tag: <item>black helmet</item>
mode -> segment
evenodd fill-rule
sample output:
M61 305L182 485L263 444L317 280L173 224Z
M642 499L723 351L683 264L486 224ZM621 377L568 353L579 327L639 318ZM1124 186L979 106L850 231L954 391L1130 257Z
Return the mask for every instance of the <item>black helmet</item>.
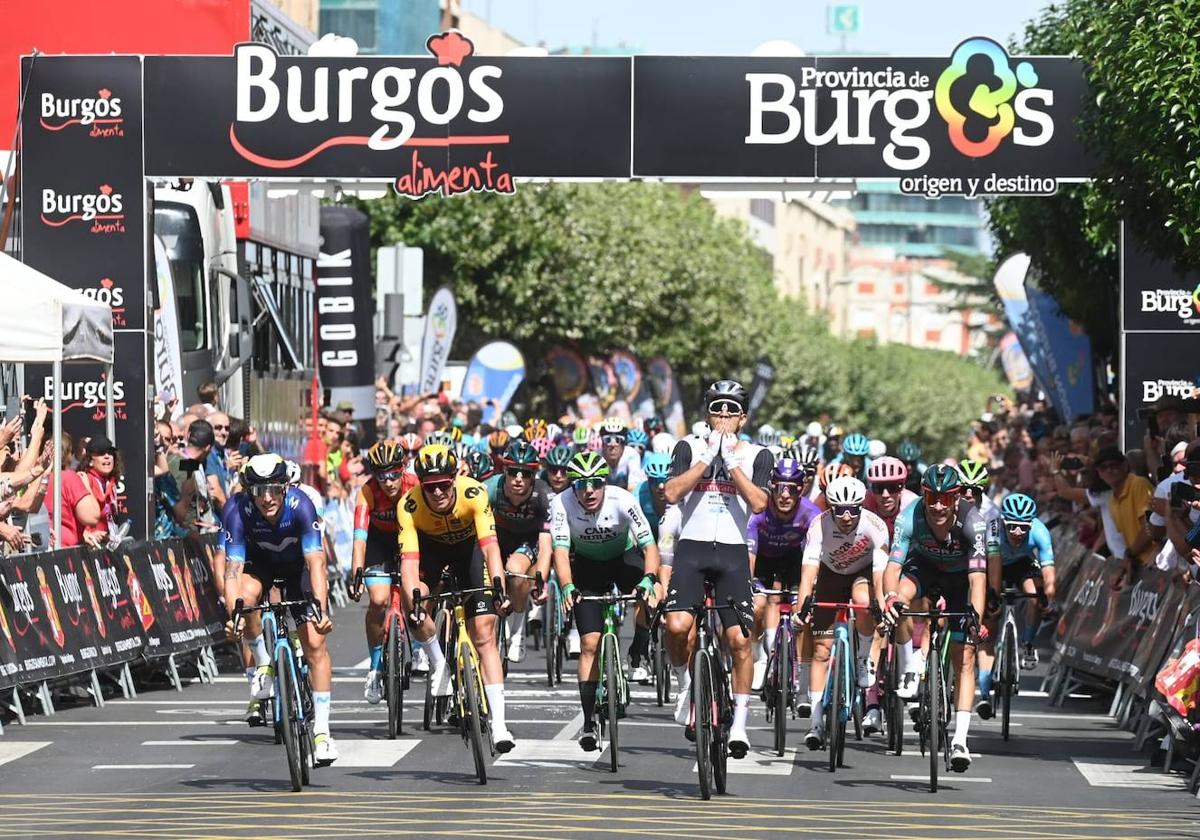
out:
M748 403L748 396L744 387L739 383L733 380L723 379L712 383L705 392L704 399L704 406L706 410L712 403L723 399L735 402L740 407L742 414L746 411Z

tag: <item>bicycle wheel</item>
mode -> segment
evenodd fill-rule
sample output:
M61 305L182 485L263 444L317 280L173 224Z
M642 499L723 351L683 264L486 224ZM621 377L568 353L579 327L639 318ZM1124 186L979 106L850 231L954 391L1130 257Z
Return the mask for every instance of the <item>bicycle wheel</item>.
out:
M403 708L403 697L402 654L400 648L400 635L397 618L389 616L384 651L384 664L385 694L388 712L388 739L396 739L401 732Z
M312 732L312 716L313 702L306 672L300 681L302 692L302 698L301 707L303 711L303 720L298 724L299 740L301 751L302 785L310 785L310 769L315 766L315 745Z
M1016 668L1016 644L1012 633L1005 633L1002 648L1002 658L999 679L1002 731L1002 739L1008 742L1010 734L1010 717L1012 696L1014 684L1019 678Z
M768 671L769 679L773 679L773 701L774 746L777 756L781 757L785 754L792 668L790 646L786 633L778 632L774 657L774 668Z
M656 686L656 700L659 707L663 706L671 700L670 670L666 650L661 638L661 628L656 633L656 642L653 648L653 658L654 678Z
M714 734L713 703L710 667L707 651L698 650L694 656L692 682L696 755L701 798L706 801L711 798L714 785L713 765L711 747Z
M551 583L547 589L547 599L544 606L544 612L543 631L546 637L544 646L546 661L546 672L548 687L553 688L556 683L556 671L555 664L558 656L559 638L561 629L560 616L559 590L557 584Z
M484 741L479 683L474 663L470 657L464 656L462 664L462 688L464 692L464 725L474 760L477 777L481 786L487 782L487 769L484 751Z
M903 700L898 696L897 692L900 682L901 675L896 647L896 643L892 642L889 646L890 653L887 674L887 685L884 697L884 706L886 711L889 745L890 749L899 757L903 752L905 706Z
M618 730L619 708L621 700L620 687L620 667L615 636L605 635L604 640L603 660L604 664L608 735L610 758L610 770L615 774L618 770L619 762L618 755L619 743Z
M855 738L858 742L863 740L863 708L864 696L862 688L856 688L852 693L853 700L851 706Z
M723 663L717 662L712 671L712 687L716 702L714 707L716 722L710 748L713 766L713 776L716 792L722 794L726 793L727 785L728 738L732 717L732 707L727 686L728 682Z
M938 787L938 765L942 757L940 747L940 739L942 735L943 715L943 705L941 675L941 658L932 647L931 654L927 659L927 670L924 691L928 698L926 705L927 714L926 721L929 742L930 790L936 794Z
M302 757L301 753L295 677L290 649L280 648L276 655L275 663L277 684L277 700L279 707L283 741L286 753L292 790L297 793L302 787Z
M828 688L826 692L830 700L825 710L829 771L835 772L839 763L840 741L844 736L844 726L841 721L843 697L841 682L843 678L843 660L840 642L835 640L828 677Z
M497 647L500 653L500 657L503 674L506 678L509 672L508 647L508 639L507 622L505 616L498 616L496 624Z

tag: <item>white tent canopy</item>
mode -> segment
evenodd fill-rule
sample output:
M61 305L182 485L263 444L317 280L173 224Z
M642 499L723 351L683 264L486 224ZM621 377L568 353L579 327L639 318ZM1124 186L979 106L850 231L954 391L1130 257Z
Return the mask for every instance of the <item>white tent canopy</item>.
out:
M0 252L0 300L9 301L10 305L0 307L0 362L52 362L88 360L112 364L114 350L111 308Z

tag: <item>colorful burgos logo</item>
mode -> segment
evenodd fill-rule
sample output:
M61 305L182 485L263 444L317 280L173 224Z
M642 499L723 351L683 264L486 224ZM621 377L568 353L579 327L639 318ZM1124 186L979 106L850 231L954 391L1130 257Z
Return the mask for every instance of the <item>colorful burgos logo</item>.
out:
M1005 50L996 42L980 36L963 41L954 51L950 65L939 75L935 88L935 103L939 113L947 121L949 137L956 150L969 157L984 157L994 152L1010 133L1016 145L1037 146L1045 144L1053 135L1053 121L1044 110L1028 107L1035 99L1046 106L1053 105L1053 91L1036 87L1039 78L1030 61L1019 61L1014 69ZM1036 123L1041 129L1032 134L1021 127L1021 123Z

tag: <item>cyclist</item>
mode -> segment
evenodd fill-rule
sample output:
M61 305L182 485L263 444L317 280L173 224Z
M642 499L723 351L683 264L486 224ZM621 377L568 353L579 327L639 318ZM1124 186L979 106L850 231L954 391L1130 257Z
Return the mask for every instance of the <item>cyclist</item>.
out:
M487 437L487 446L494 461L498 461L510 442L510 437L507 431L503 429L498 429L491 432Z
M543 459L542 478L549 488L552 497L563 492L570 486L570 479L568 473L569 463L574 454L573 447L565 445L559 445L552 448Z
M853 475L861 481L866 478L866 469L870 463L869 455L870 441L866 436L860 433L852 433L843 439L840 452L833 462L848 465L853 469Z
M836 423L831 423L826 427L824 441L822 445L822 463L825 464L837 459L841 453L841 449L842 439L845 433L843 427Z
M627 441L628 447L635 453L640 461L642 460L650 443L649 438L646 432L637 428L633 428L629 430Z
M573 489L558 495L552 504L551 523L554 563L562 589L564 604L573 611L581 640L578 675L584 724L577 740L585 751L596 750L595 710L598 675L596 656L603 624L603 607L595 602L575 602L575 594L606 594L615 586L623 593L639 588L647 598L652 597L659 568L659 556L652 532L635 498L623 488L608 485L609 464L598 455L587 451L576 454L569 465ZM638 649L637 633L629 656L635 668L648 651ZM636 631L645 633L646 644L650 637L642 616Z
M338 751L330 735L329 718L331 702L332 665L325 638L333 626L327 611L327 568L320 521L310 500L300 489L288 486L288 470L285 461L276 454L260 454L249 459L241 472L242 493L232 496L223 509L223 537L226 549L226 593L237 593L235 600L226 602L231 616L226 630L235 637L242 634L239 621L231 614L237 597L249 605L257 605L279 580L282 600L310 599L307 606L291 610L308 667L314 707L314 759L320 767L337 761ZM258 614L245 616L244 635L258 668L251 686L252 697L262 700L272 696L274 672Z
M482 483L493 477L496 473L496 469L490 454L476 449L469 451L465 458L467 466L467 475Z
M842 476L830 483L825 493L831 507L813 522L808 531L803 557L798 596L801 606L793 621L798 627L813 624L814 650L809 673L809 699L811 706L811 728L804 739L810 750L820 749L824 743L823 698L832 644L831 631L838 611L830 608L813 608L813 602L855 603L855 628L858 638L856 673L858 686L865 689L875 682L875 665L870 655L876 622L870 606L880 601L882 574L887 563L888 537L886 526L879 517L863 508L867 489L856 477Z
M901 619L902 611L913 599L937 591L945 598L947 611L973 613L973 619L960 622L960 629L951 634L951 652L956 688L954 727L951 749L951 769L960 773L969 768L971 757L966 743L975 688L975 638L967 638L966 630L986 639L987 629L978 624L985 608L988 560L998 554L998 545L989 541L987 525L977 510L962 496L958 473L952 467L938 465L929 467L922 478L923 498L900 513L883 582L885 603L890 621L897 624L895 639L899 645L900 666L904 673L896 693L903 699L913 699L920 676L912 670L913 654L910 625Z
M817 506L821 511L828 510L828 503L825 497L826 489L830 483L840 477L854 477L853 466L833 461L822 466L817 474L817 480L810 489L810 495Z
M510 443L502 458L502 472L489 480L487 485L501 556L505 561L507 571L515 575L533 575L535 571L541 572L544 580L549 575L551 559L551 543L548 523L550 499L548 486L535 478L541 461L532 445L522 440ZM506 587L514 608L506 618L509 637L509 650L500 652L511 662L520 662L524 656L524 625L529 602L531 581L515 576Z
M999 535L1000 512L998 507L987 493L990 477L986 463L979 460L963 459L956 467L964 497L969 499L977 508L989 526L994 526L997 540Z
M363 695L369 704L379 704L383 695L381 675L384 635L384 622L389 604L393 574L398 572L397 555L396 507L400 498L417 483L415 474L411 475L404 470L406 458L403 448L394 443L380 441L367 451L365 460L371 476L359 491L355 503L350 595L356 602L360 599L365 586L370 601L365 614L365 627L370 663Z
M920 448L915 442L905 439L897 446L896 455L903 462L908 469L908 478L906 482L906 488L916 494L921 494L921 478L926 468L925 464L921 462L922 452Z
M412 593L417 588L423 596L441 583L445 572L462 588L481 588L500 577L500 593L479 593L465 603L468 630L479 654L485 693L491 712L492 731L497 751L507 754L516 744L506 726L503 672L496 642L496 600L502 613L510 608L503 584L504 565L496 536L495 520L488 499L487 488L473 479L458 474L457 456L445 445L427 445L418 452L415 467L420 483L401 498L397 510L403 592L408 612L413 612ZM413 636L428 654L435 693L444 693L449 670L435 630L432 611L424 611L423 621L414 628Z
M771 472L768 509L749 518L746 535L752 577L762 588L794 591L799 579L800 563L809 526L822 513L815 504L802 495L807 472L795 459L785 458L776 462ZM773 650L779 621L778 605L782 596L766 596L755 593L754 598L755 628L754 661L752 689L761 689L765 674L768 655Z
M729 732L729 753L741 760L749 750L747 726L753 667L749 640L742 636L741 623L753 624L749 558L745 537L749 517L768 508L767 490L774 459L768 451L737 438L746 421L747 391L738 381L720 380L709 386L704 395L707 422L712 430L703 441L690 437L676 445L671 478L666 485L667 502L681 506L681 525L666 602L666 643L680 689L675 720L685 725L685 736L694 737L690 707L688 666L695 646L694 611L704 603L706 581L712 584L717 604L734 604L719 609L726 643L732 659L732 686L734 713Z
M665 490L665 483L670 478L671 464L670 456L654 453L645 455L644 464L644 471L646 478L637 488L636 495L640 508L649 523L656 540L658 536L659 524L668 507Z
M605 419L600 428L601 453L609 468L609 483L626 489L639 483L644 480L640 465L641 455L631 448L627 448L628 431L624 422L618 417L610 417Z

